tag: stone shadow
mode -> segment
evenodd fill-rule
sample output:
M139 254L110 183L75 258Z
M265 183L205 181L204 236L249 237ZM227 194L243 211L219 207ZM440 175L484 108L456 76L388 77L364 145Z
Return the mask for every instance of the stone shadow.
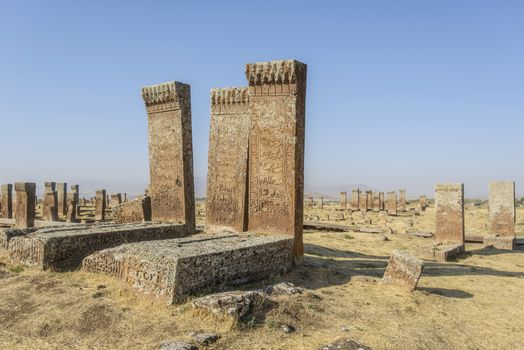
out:
M455 289L439 288L421 287L417 287L417 290L430 294L432 294L446 297L451 298L460 298L458 299L472 298L473 294L461 290Z

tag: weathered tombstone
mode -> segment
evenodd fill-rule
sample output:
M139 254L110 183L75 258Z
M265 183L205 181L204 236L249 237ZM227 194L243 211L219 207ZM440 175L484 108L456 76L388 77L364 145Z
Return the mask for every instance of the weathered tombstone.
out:
M398 211L403 212L407 211L406 210L406 190L404 189L400 189L399 192L399 196Z
M360 191L358 188L354 188L352 189L351 204L351 210L354 211L358 211L359 209L359 205Z
M115 194L111 194L110 201L110 207L113 208L114 208L122 203L122 198L121 193L117 193Z
M57 208L58 216L61 216L66 214L67 210L67 183L57 183L56 185L57 191L56 189L57 195Z
M380 210L380 200L379 193L375 192L372 194L373 206L373 211L375 212L379 212Z
M111 207L111 203L110 196L109 194L106 194L106 207Z
M371 189L366 191L367 199L367 210L369 211L373 209L373 198Z
M391 192L387 192L387 214L390 215L394 216L397 215L397 195L395 191L389 191Z
M146 106L148 117L148 130L150 173L150 191L153 221L179 223L185 224L188 232L193 232L195 228L195 209L191 116L190 85L174 81L142 88L142 96Z
M124 195L123 202L126 203L127 201L127 193L124 193Z
M435 205L436 221L435 238L439 245L433 249L435 258L440 261L447 261L453 258L460 253L464 251L465 234L464 233L464 188L463 184L437 184L435 187Z
M238 87L236 88L219 88L211 90L211 117L209 143L207 188L206 201L206 231L218 231L223 228L228 228L240 232L246 231L247 227L247 169L250 120L249 107L249 91L247 87Z
M96 190L95 203L94 202L95 210L95 220L100 221L101 221L105 220L106 198L106 192L105 188L100 190Z
M114 208L113 209L113 222L120 224L140 223L144 222L151 221L151 200L149 196L142 196L132 201L126 202Z
M422 272L424 264L422 260L403 251L394 250L391 256L383 277L383 283L388 284L393 284L411 291L415 290Z
M385 210L385 203L384 196L384 192L379 192L379 205L380 211Z
M347 192L340 192L340 196L339 207L340 210L346 210L347 208Z
M77 222L77 207L78 203L76 200L76 195L73 191L73 193L68 193L67 196L67 207L66 218L66 222L73 222L71 223Z
M79 185L71 185L71 191L74 195L74 198L77 203L80 203L79 190ZM84 204L85 206L85 203Z
M0 202L1 218L10 219L13 217L13 208L12 189L13 185L11 184L3 184L2 186L1 184Z
M367 205L368 197L367 192L363 191L359 193L360 198L359 199L359 210L362 212L367 212L368 210L368 203Z
M58 198L56 188L56 182L45 182L44 187L45 190L42 205L42 216L43 220L50 221L58 221Z
M249 144L249 194L248 227L250 231L294 235L294 261L300 261L303 255L303 213L304 167L305 109L307 65L294 60L246 64L246 77L249 83L251 120Z
M35 207L36 185L35 183L25 183L15 183L16 200L15 219L15 226L18 228L25 228L34 227L35 215Z
M319 205L318 203L319 209L323 210L324 209L324 205L323 196L320 196L319 199Z
M511 181L500 181L496 182L490 182L489 187L489 214L488 225L489 231L492 236L484 239L485 245L492 245L500 249L514 249L516 242L515 227L516 218L515 195L515 183Z
M425 211L425 210L427 206L427 199L425 195L421 195L419 198L419 207L421 211Z

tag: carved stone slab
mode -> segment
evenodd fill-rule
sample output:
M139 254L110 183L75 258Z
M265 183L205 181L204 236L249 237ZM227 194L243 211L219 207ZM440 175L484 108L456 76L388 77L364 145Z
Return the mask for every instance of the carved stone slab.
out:
M398 211L401 212L405 212L406 210L406 190L404 189L400 189L399 192Z
M144 224L126 225L106 224L88 227L82 226L67 228L57 228L41 229L27 235L11 238L9 242L9 255L11 259L25 264L34 265L41 269L63 270L76 268L80 265L83 258L96 251L120 245L124 243L173 238L185 236L187 233L184 225L176 224Z
M502 181L498 182L490 182L489 187L489 216L488 225L490 234L502 236L506 236L515 237L515 223L516 219L515 208L515 183L508 181Z
M361 191L359 195L360 196L359 201L359 210L362 212L367 212L368 208L368 203L367 205L368 197L367 192L365 191Z
M382 280L386 284L393 284L404 288L410 291L415 290L421 275L424 264L422 260L404 251L394 250L391 256Z
M95 220L100 221L106 220L105 219L105 211L107 203L106 202L106 189L96 190L95 203Z
M393 216L397 215L397 195L395 191L389 191L391 192L387 192L387 200L386 204L387 208L386 207L388 216L389 215L393 215Z
M251 120L249 146L249 202L248 227L249 231L291 235L295 237L294 255L299 261L303 255L303 225L304 169L304 149L306 78L307 65L294 60L288 60L246 64L246 77L249 83Z
M192 134L191 115L190 86L179 82L168 82L142 88L142 96L146 106L148 117L148 132L150 175L150 184L149 195L151 196L152 214L152 221L179 223L186 224L189 229L195 229L195 207L193 169Z
M36 183L15 183L16 200L15 219L15 228L26 228L34 226L35 216L35 207L36 187Z
M144 222L151 221L151 200L149 196L143 196L131 202L122 203L122 204L112 209L113 211L113 221L120 224L127 223L140 223Z
M284 273L291 268L293 261L292 251L293 238L288 235L256 236L218 233L213 235L196 235L186 238L128 244L124 244L118 247L97 252L85 258L82 265L84 270L114 276L135 288L142 293L154 296L168 304L182 303L191 295L212 289L225 283L243 283L265 278L272 274Z
M460 244L464 244L465 240L464 233L464 188L463 184L437 184L435 187L435 201L436 223L435 237L437 242L451 242Z
M66 215L67 209L67 183L57 183L56 185L57 199L57 210L58 216L62 216Z
M207 187L206 204L206 232L215 232L225 228L240 232L247 231L247 171L249 132L250 128L249 99L249 91L247 87L239 87L237 88L220 88L211 90L211 117L209 141Z
M339 207L340 210L346 210L347 208L347 192L343 191L345 192L340 192L340 196Z
M354 211L358 211L359 209L359 203L360 191L358 188L354 188L352 189L351 204L351 210Z
M12 193L12 189L13 185L11 184L3 184L2 186L1 184L0 195L0 210L1 214L0 216L1 218L10 219L13 217L13 208Z

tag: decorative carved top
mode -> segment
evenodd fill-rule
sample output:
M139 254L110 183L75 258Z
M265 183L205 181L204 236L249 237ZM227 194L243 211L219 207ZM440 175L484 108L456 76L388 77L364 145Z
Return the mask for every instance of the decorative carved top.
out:
M213 105L222 104L226 104L245 103L249 102L249 91L248 87L231 87L229 88L217 88L211 89L210 98L211 96L211 104Z
M34 183L19 182L15 183L15 191L20 192L35 192L36 188L36 184Z
M189 95L190 85L175 81L149 86L142 88L142 96L147 107L148 106L157 105L157 104L172 103L178 104L180 100L184 97Z
M307 65L295 60L279 60L277 61L263 62L248 64L246 65L245 72L249 85L278 84L285 84L302 83L305 79L306 75Z

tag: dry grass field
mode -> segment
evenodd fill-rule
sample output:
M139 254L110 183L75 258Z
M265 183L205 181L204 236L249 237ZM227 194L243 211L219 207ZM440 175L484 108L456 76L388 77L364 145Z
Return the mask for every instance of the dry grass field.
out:
M290 281L307 289L306 293L296 296L280 296L273 305L261 305L251 318L238 322L194 311L189 304L169 307L149 301L147 297L136 293L112 278L79 272L63 273L42 272L11 263L4 252L0 252L0 349L157 349L160 343L167 340L190 340L188 333L192 331L217 332L221 338L209 349L313 349L341 338L350 338L376 349L524 349L524 249L505 251L483 248L481 244L466 244L467 253L456 262L438 263L430 261L431 238L410 237L406 232L412 230L434 231L434 211L431 207L419 216L387 218L377 213L345 215L344 220L336 220L335 205L326 205L324 210L306 209L306 216L339 224L371 224L389 228L387 235L352 232L306 231L304 235L306 256L303 265L286 275L257 283L245 288L259 287L280 280ZM382 285L380 281L390 253L394 249L406 250L427 260L417 291L410 293ZM468 206L466 213L466 233L480 235L486 234L487 209ZM524 209L519 208L517 214L517 235L524 235ZM282 333L281 324L291 324L297 329L294 333ZM198 207L200 224L204 214L201 202Z

